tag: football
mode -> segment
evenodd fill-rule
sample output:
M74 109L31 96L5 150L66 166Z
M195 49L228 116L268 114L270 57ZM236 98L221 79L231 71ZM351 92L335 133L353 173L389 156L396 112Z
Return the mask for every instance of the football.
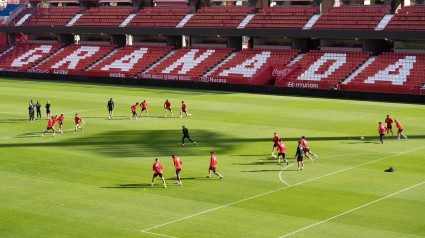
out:
M276 155L272 155L273 158L276 158Z
M364 137L363 136L359 139L364 140Z

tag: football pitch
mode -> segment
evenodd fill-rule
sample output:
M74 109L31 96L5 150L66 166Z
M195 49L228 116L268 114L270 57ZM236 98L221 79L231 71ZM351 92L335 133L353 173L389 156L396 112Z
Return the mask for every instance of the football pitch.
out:
M210 91L27 80L2 78L0 84L0 237L242 237L425 237L425 105L404 104ZM400 121L408 138L385 137L383 145L378 139L378 121L384 121L387 114ZM52 106L52 115L64 113L64 133L53 137L51 132L41 137L47 125L44 106L49 99ZM313 153L320 157L312 163L306 158L303 171L296 171L297 166L294 157L298 140L304 135ZM289 165L279 163L271 157L273 132L278 133L286 145ZM149 103L149 116L130 120L131 105L145 100ZM43 120L28 121L28 104L31 99L41 101ZM164 167L165 189L159 178L151 188L152 168L155 158L159 158ZM182 187L175 184L172 153L183 161ZM218 161L217 171L224 176L223 180L213 175L208 179L209 151L214 151ZM187 141L184 148L181 144L182 124L187 127L197 146ZM74 116L77 112L85 122L84 130L74 133ZM171 100L174 116L165 118L163 106L165 99ZM107 101L112 97L115 102L114 118L108 120ZM188 112L194 116L179 118L182 99L188 106ZM395 167L395 173L383 172L390 167Z

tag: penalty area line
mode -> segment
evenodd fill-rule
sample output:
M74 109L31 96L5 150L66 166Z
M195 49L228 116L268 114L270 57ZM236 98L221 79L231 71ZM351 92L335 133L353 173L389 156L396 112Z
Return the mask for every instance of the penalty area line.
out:
M282 183L286 184L288 186L293 186L287 183L287 182L282 179L282 174L285 169L290 167L296 164L291 164L291 165L284 167L279 173L279 179L280 179Z
M308 226L285 235L280 237L281 238L287 237L297 233L308 229L313 227L324 223L337 218L344 215L352 212L362 208L378 202L394 196L398 194L414 188L419 186L425 183L425 181L422 182L417 184L399 191L386 196L371 202L365 204L355 208L342 213L324 220Z

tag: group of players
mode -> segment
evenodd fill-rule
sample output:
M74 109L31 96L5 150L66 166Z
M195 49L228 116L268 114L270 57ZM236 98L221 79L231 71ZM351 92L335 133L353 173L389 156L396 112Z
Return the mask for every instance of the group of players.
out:
M63 114L60 114L62 115L58 117L58 115L52 116L50 117L48 122L47 129L42 133L42 137L50 130L52 130L53 136L53 137L56 136L56 132L55 127L56 122L58 122L59 126L59 132L62 133L63 133L63 122L65 118ZM74 121L75 119L75 129L74 133L77 133L77 131L79 128L82 132L83 129L82 127L84 124L84 122L79 116L77 112L75 115Z
M384 122L388 125L385 127L381 122L377 123L379 124L378 131L380 136L380 140L383 145L384 141L383 139L386 133L388 138L389 136L390 131L393 137L394 135L392 128L392 124L395 123L397 128L398 128L397 135L397 139L400 140L400 136L403 136L406 140L407 138L408 137L403 134L403 128L400 122L396 119L392 120L388 114Z

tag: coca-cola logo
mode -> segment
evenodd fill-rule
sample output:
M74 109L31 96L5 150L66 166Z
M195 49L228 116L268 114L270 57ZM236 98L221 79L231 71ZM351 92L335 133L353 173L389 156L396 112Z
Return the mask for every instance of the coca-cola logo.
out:
M282 69L275 68L272 72L272 76L275 77L279 77L284 75L288 73L289 69L288 68Z

